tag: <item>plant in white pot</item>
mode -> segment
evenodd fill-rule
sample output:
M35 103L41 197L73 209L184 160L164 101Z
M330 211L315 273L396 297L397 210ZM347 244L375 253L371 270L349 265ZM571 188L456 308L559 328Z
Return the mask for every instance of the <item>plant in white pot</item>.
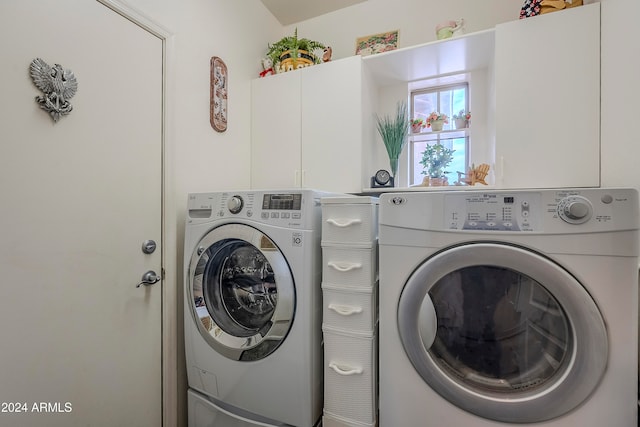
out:
M471 116L470 112L465 112L464 110L460 110L459 114L454 114L453 117L456 129L468 128Z
M430 127L434 131L442 131L444 125L449 123L448 119L449 119L447 115L442 113L436 112L431 112L427 119L427 127Z
M399 159L401 153L407 141L410 123L408 119L407 107L406 102L402 101L397 103L395 115L392 117L386 115L382 118L376 115L377 129L382 139L389 157L391 171L391 175L395 178L397 175Z
M420 118L415 118L411 120L410 119L411 132L414 133L418 133L422 132L423 128L426 127L426 123L424 119Z

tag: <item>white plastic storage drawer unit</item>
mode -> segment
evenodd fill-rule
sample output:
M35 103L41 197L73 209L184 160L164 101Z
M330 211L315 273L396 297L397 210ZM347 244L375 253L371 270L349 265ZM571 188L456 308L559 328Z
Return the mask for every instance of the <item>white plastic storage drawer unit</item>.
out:
M372 424L376 422L377 414L377 373L376 366L377 362L376 339L375 335L350 333L331 328L323 325L325 357L324 380L325 384L324 413L344 419L366 424Z
M361 332L370 334L374 331L377 320L377 293L375 288L369 289L359 289L357 288L349 289L324 282L322 286L323 296L323 324L330 327L344 330Z
M377 239L378 207L378 198L360 196L352 197L330 197L322 198L322 238L323 244L329 244L336 243L341 245L346 243L359 244L369 244Z
M371 241L367 246L360 246L350 245L338 246L337 242L332 245L327 245L323 242L322 250L323 260L322 281L326 283L340 284L345 287L365 287L370 288L377 280L377 248L375 241Z
M324 354L324 425L330 427L362 427L375 426L377 422L377 321L378 317L377 302L377 289L378 263L377 254L378 198L363 196L322 198L322 235L321 239L323 262L322 275Z
M373 427L377 424L373 423L363 423L352 420L350 420L325 412L324 412L323 416L322 427Z

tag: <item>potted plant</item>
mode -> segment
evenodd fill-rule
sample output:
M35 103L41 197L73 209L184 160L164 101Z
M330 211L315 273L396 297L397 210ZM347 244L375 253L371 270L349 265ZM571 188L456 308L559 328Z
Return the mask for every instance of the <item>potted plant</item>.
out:
M293 36L287 36L278 41L273 44L268 44L268 50L267 55L271 60L274 67L278 72L290 71L305 66L309 66L320 63L320 57L315 54L315 50L321 50L325 49L325 44L305 38L298 38L296 27Z
M441 143L436 143L434 144L428 144L422 154L422 158L420 163L424 168L422 174L426 175L423 183L431 186L444 185L448 185L446 175L449 172L445 170L452 161L455 150L444 147Z
M442 114L438 112L432 112L427 119L427 127L430 127L434 131L440 131L443 129L443 125L449 123L447 114Z
M456 130L457 129L467 128L468 127L471 116L470 112L465 112L464 110L460 110L459 114L454 114L453 117Z
M396 112L394 117L385 116L382 118L376 115L377 129L383 141L389 157L392 177L396 177L398 168L398 159L407 141L408 135L408 131L410 122L407 118L407 107L405 101L400 101L397 105Z
M420 118L415 118L411 120L410 119L411 132L414 133L420 133L425 126L426 128L426 123L424 119Z

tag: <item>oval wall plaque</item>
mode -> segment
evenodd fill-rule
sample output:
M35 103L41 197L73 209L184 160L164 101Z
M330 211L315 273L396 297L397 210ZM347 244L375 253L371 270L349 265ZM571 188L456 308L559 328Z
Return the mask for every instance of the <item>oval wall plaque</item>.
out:
M227 128L227 98L228 78L227 67L221 58L213 56L210 61L210 122L213 129L219 132L224 132Z

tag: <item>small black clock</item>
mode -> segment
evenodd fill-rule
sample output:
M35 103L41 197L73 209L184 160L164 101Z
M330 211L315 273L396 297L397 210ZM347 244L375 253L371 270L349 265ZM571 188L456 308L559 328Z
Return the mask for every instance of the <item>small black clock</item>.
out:
M371 188L391 187L395 186L394 185L394 179L387 170L382 169L377 171L375 175L371 179Z

